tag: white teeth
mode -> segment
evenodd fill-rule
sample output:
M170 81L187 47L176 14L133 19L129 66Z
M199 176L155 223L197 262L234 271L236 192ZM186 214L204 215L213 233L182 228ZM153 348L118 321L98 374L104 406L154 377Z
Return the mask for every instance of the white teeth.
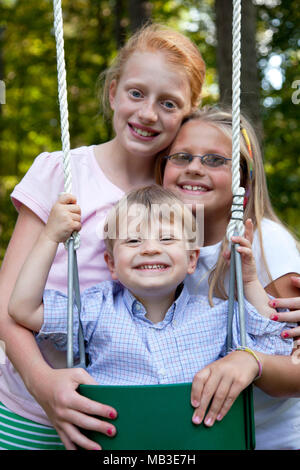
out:
M134 131L140 135L147 137L147 136L151 136L155 135L154 133L150 132L134 127L133 126Z
M201 186L184 185L183 184L182 188L188 190L197 191L201 190L199 191L207 191L207 188L205 188Z
M160 265L154 264L156 265L143 265L138 267L138 269L162 269L166 267L165 265Z

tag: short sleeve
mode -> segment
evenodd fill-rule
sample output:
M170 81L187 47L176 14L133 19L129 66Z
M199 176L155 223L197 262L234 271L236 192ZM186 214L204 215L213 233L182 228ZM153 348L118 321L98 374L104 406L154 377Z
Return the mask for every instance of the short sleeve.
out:
M267 219L263 219L261 229L262 227L262 239L265 258L271 275L273 280L277 279L282 276L289 273L300 273L300 254L294 239L288 231L284 227L277 223ZM271 282L264 264L259 241L258 231L256 231L254 236L253 249L257 267L258 278L264 287Z
M44 339L50 339L58 350L67 350L67 321L68 299L66 295L58 291L49 289L44 291L43 301L44 307L44 322L36 338L40 343ZM91 339L100 316L105 295L105 283L103 283L85 290L81 296L81 310L80 319L82 324L84 339L87 345L87 353ZM74 355L77 356L78 352L78 341L79 321L78 310L74 304L73 315L73 335Z
M267 354L290 355L293 347L293 338L283 338L280 336L283 330L291 327L292 326L286 323L273 321L259 314L251 304L245 300L244 303L245 307L246 329L246 340L247 346L253 349ZM238 305L236 302L235 307L233 326L233 339L234 347L240 346L240 335L239 318Z
M23 204L33 211L45 224L47 220L51 209L57 200L58 194L64 190L64 181L62 161L62 152L48 153L44 152L35 159L32 165L19 183L15 187L11 195L12 201L17 210Z

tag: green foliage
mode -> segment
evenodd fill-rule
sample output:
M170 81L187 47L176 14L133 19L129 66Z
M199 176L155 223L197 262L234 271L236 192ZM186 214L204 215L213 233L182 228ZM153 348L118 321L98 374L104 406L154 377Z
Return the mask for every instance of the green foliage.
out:
M282 61L278 66L283 78L282 86L276 87L264 79L262 83L262 104L265 138L265 166L271 200L279 216L285 221L298 237L300 237L300 221L299 217L300 197L300 137L299 120L300 104L293 103L292 96L296 90L292 86L295 81L300 79L300 55L299 51L300 41L300 14L299 5L291 0L286 0L276 7L270 8L263 6L258 11L258 31L263 33L269 38L259 52L261 59L259 63L263 74L267 71L269 58L277 54Z
M16 220L16 212L9 200L9 194L15 184L28 169L36 155L44 151L52 151L61 148L59 116L57 94L56 57L51 0L42 0L38 2L15 0L3 0L0 4L0 29L4 28L0 45L0 73L6 85L6 104L1 106L0 123L0 232L1 238L0 259L2 258ZM300 203L300 167L299 163L300 131L297 122L300 106L292 103L292 83L299 77L299 39L300 11L295 1L287 0L270 8L259 2L257 35L258 59L262 82L261 98L265 135L264 149L266 169L272 201L280 217L287 222L294 231L300 235L299 207ZM130 21L127 2L114 0L63 0L65 51L67 74L71 147L103 142L112 136L111 124L102 117L96 86L99 74L108 66L115 55L119 44L130 32ZM214 0L209 0L151 0L152 19L179 29L197 43L207 64L207 76L202 103L217 103L218 91L215 51ZM271 54L279 54L283 61L280 66L284 79L282 86L278 89L272 87L265 76Z

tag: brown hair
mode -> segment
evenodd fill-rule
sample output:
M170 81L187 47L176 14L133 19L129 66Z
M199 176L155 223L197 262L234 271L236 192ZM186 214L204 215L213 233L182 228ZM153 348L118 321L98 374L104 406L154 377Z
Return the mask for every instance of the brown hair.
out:
M119 82L124 66L128 59L134 52L141 51L160 51L165 53L168 61L172 64L182 67L188 78L191 90L191 108L195 108L199 105L201 91L205 76L205 64L200 53L195 44L182 34L168 27L158 24L151 24L143 27L134 34L121 49L110 68L100 75L100 80L104 80L102 99L103 110L106 115L110 115L109 92L109 88L112 80Z
M249 149L244 137L241 132L240 139L240 162L241 184L248 192L248 200L244 212L244 221L251 217L255 229L257 229L258 233L263 262L271 283L273 281L267 265L263 248L261 224L263 218L267 218L283 226L283 224L276 215L272 207L269 197L260 146L254 130L249 120L243 115L241 115L241 128L245 129L249 137L252 153L252 159L249 153ZM231 108L224 108L207 106L194 112L186 117L183 122L183 125L190 120L199 120L210 124L218 128L224 135L232 140L232 112ZM209 277L209 300L211 305L213 305L212 298L214 296L225 299L228 299L224 284L225 275L228 269L227 264L222 254L229 244L226 235L222 242L219 258ZM163 185L163 177L166 164L166 160L162 155L157 159L155 168L156 182Z

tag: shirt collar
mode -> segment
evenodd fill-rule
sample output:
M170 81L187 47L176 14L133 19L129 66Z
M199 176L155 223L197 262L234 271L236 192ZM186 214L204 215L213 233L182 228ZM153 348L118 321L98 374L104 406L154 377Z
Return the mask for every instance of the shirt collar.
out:
M184 285L179 295L170 307L167 312L163 321L154 325L155 327L161 328L172 321L177 320L181 317L184 312L185 307L189 300L189 293L187 288ZM124 288L123 300L130 314L134 317L149 322L149 324L153 325L145 316L147 312L145 308L142 303L138 301L130 291L126 288Z

